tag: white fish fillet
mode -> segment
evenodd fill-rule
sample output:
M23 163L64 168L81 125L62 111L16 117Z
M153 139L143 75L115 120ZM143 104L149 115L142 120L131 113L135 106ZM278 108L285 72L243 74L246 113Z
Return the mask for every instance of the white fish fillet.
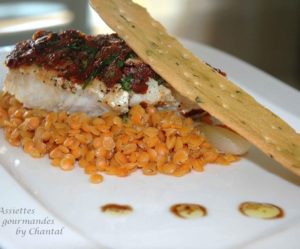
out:
M96 79L91 82L87 88L83 90L81 85L72 83L64 78L58 77L55 71L51 71L37 66L23 66L16 69L10 69L6 77L3 90L13 95L28 108L35 108L44 109L50 111L83 112L93 116L100 115L110 110L114 110L123 113L127 112L129 107L144 102L154 105L158 103L164 103L165 107L178 107L179 103L173 96L171 90L164 86L158 84L158 82L150 78L147 83L148 87L146 94L138 94L131 91L129 92L123 90L119 84L116 84L113 89L107 89L104 83Z

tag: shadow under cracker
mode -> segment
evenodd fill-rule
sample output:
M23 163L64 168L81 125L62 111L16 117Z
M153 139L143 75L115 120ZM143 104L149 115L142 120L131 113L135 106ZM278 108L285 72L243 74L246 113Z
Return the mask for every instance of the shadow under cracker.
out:
M292 173L278 163L276 161L269 157L258 149L256 147L252 146L252 147L248 153L245 157L246 158L250 161L257 165L257 166L270 173L276 175L285 180L295 185L300 187L300 177Z

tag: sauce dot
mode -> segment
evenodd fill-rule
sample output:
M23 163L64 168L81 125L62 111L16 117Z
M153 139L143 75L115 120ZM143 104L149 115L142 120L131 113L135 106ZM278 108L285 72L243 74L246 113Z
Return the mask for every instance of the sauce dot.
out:
M176 204L170 207L170 211L175 215L181 218L186 219L197 219L206 216L207 214L206 208L198 204L193 204L183 203L181 204Z
M253 218L268 219L272 219L281 218L285 215L284 214L283 210L279 207L275 205L267 203L249 202L243 202L239 207L240 212L246 216Z
M127 205L111 204L107 204L101 207L101 211L107 214L114 216L124 216L130 214L133 210L132 206Z

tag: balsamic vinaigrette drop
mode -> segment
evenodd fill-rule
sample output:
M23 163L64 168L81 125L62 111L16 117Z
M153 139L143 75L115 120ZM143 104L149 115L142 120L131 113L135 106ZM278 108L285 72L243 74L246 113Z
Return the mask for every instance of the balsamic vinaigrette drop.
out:
M186 219L196 219L201 218L207 215L207 211L205 207L201 206L202 205L194 204L183 203L181 204L176 204L170 207L170 211L175 215L181 218Z
M283 209L278 206L269 203L249 202L242 202L239 207L239 211L244 215L251 218L264 219L266 220L282 218L284 217L284 213ZM188 203L178 203L180 204L175 204L170 207L170 211L176 216L183 219L198 219L207 216L207 209L203 206L198 204ZM106 204L99 209L104 213L113 216L123 216L131 214L133 212L133 208L129 205L111 204Z
M101 207L101 211L107 214L114 216L123 216L128 215L133 212L133 208L132 207L128 205L111 204L107 204Z
M253 218L266 219L276 219L284 217L284 213L283 209L275 205L268 203L249 202L245 202L239 205L239 211L246 216Z

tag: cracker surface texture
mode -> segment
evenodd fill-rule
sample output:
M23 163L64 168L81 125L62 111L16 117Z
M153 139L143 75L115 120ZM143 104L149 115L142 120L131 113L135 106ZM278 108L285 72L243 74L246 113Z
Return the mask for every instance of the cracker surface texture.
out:
M105 22L122 37L131 48L163 78L182 95L198 103L201 108L205 110L254 144L269 156L276 160L288 169L296 174L300 175L300 135L296 133L294 129L273 113L261 105L252 97L239 87L218 73L195 56L188 50L181 45L175 38L168 35L164 27L150 16L147 10L129 0L90 0L91 5Z

